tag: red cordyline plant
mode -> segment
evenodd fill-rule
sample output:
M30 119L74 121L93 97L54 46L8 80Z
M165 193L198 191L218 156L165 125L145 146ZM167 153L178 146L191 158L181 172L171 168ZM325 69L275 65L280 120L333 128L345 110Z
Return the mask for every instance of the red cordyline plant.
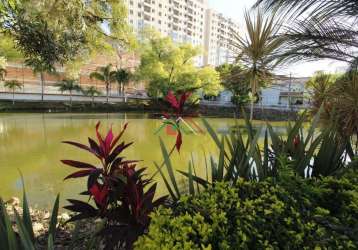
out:
M170 105L173 110L174 110L173 116L172 118L169 114L165 113L162 115L167 119L164 124L171 126L175 129L177 134L176 137L176 141L175 146L179 153L182 143L182 132L180 128L180 123L183 118L185 115L184 110L184 106L186 102L191 95L191 93L189 92L185 92L178 98L174 95L173 91L169 91L165 98L165 99Z
M68 199L70 204L64 208L76 213L69 221L74 221L82 219L98 217L105 219L105 227L99 233L105 241L106 249L112 249L116 247L131 249L135 240L146 231L149 225L150 219L149 215L155 208L164 203L166 196L154 201L154 197L156 189L156 183L147 188L147 186L153 181L146 179L144 174L145 168L136 169L136 163L139 161L125 160L121 153L132 144L120 140L127 127L127 123L121 132L116 136L113 134L112 127L104 138L99 131L100 123L96 124L96 133L97 141L88 137L88 145L75 142L67 141L62 142L87 151L98 158L99 162L98 166L83 162L71 160L62 160L62 163L72 167L80 169L66 177L65 179L87 177L87 191L80 193L87 196L95 202L95 207L88 203L78 200Z

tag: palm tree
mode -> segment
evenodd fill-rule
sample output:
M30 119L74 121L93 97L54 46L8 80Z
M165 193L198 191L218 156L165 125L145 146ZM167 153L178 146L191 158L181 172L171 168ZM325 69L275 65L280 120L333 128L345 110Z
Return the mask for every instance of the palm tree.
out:
M70 104L72 107L72 97L73 91L77 91L78 92L82 91L82 88L78 85L76 80L70 79L65 79L60 82L56 84L56 85L62 93L63 92L68 91L70 95Z
M106 93L107 103L109 103L109 90L111 83L115 81L114 72L115 71L111 71L112 67L112 64L108 64L107 66L103 67L98 67L96 71L91 73L90 76L91 79L96 79L100 81L104 82L106 89Z
M358 61L358 57L356 52L358 48L358 15L357 0L285 0L257 0L255 7L259 6L265 8L265 10L273 10L278 12L287 18L288 24L282 35L286 37L289 49L286 54L294 61L305 59L316 59L327 58L346 62L353 63Z
M280 23L275 21L275 16L264 18L259 9L256 14L251 17L249 13L245 10L245 18L246 34L242 35L232 32L234 39L231 45L238 51L237 60L243 67L243 71L237 77L242 79L243 75L249 82L252 96L251 99L250 118L252 121L253 117L254 98L258 93L259 86L272 80L272 71L282 61L277 59L284 45L284 39L281 37L277 37L280 27Z
M117 82L119 86L118 87L118 93L124 95L124 86L129 83L132 77L132 73L128 70L124 69L117 69L117 70L113 72L115 79Z
M15 91L16 89L20 89L22 88L22 84L19 81L15 80L9 80L11 81L6 81L4 85L5 87L10 89L12 92L12 103L14 106L15 102L14 95L15 95Z
M101 92L97 90L94 86L91 86L87 88L82 90L83 94L86 96L87 96L91 97L92 101L91 103L93 107L94 105L94 97L100 95L101 93Z
M40 74L41 86L41 100L44 101L45 83L45 79L44 74L45 72L50 73L55 73L56 71L56 69L51 65L45 63L39 60L33 59L27 59L26 61L25 59L25 64L30 67L31 67L34 73L38 73Z

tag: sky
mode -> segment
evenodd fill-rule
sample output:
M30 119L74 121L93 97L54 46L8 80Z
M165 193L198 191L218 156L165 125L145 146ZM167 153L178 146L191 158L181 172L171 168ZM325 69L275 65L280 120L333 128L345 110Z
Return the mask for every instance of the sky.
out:
M324 71L334 73L343 71L347 64L330 60L320 60L320 61L296 63L292 65L288 65L287 67L279 69L276 73L289 75L290 73L294 76L300 77L304 77L313 75L317 71ZM244 19L243 14L245 9L250 9L255 2L255 0L209 0L210 9L211 8L224 14L225 16L230 17L235 20L241 27Z

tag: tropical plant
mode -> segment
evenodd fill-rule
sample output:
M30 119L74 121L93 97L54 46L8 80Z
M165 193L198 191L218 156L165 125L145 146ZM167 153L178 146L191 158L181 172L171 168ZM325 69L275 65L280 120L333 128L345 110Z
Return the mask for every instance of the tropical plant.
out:
M129 70L123 69L122 68L120 69L115 70L113 74L114 74L115 80L117 81L118 85L118 92L119 96L121 93L123 97L124 95L124 86L128 84L131 80L133 76L131 72Z
M243 35L233 32L234 40L231 45L234 46L238 54L236 59L244 68L243 72L240 71L237 76L239 79L246 78L250 86L252 95L251 102L250 119L253 119L254 98L258 92L260 85L266 84L271 82L273 69L283 60L278 60L278 56L281 52L284 46L284 38L277 36L281 25L279 21L277 21L275 15L268 17L264 17L262 12L259 9L256 14L252 16L247 12L245 12L245 18L246 34Z
M331 126L332 123L336 124L336 128L344 138L355 136L358 137L358 126L357 128L358 120L358 101L357 97L358 93L358 75L357 71L353 70L345 73L345 74L338 76L334 76L318 74L311 79L308 83L309 88L311 91L311 97L313 101L313 106L312 113L316 114L320 106L324 106L324 111L321 117L324 125Z
M102 94L99 90L96 89L96 87L92 86L89 87L84 89L82 89L83 94L87 96L91 97L92 101L92 107L94 104L94 100L95 96L98 96Z
M205 177L196 175L197 165L191 160L188 166L188 171L176 171L187 179L188 185L184 192L194 195L220 181L225 181L234 184L241 179L252 181L263 181L270 177L276 179L286 172L291 172L303 178L318 178L322 176L334 176L354 166L349 159L353 160L357 155L352 152L352 146L348 138L341 138L334 127L327 127L320 133L316 128L320 118L318 113L310 126L304 134L304 123L307 116L304 112L294 124L288 123L286 135L279 136L269 123L264 133L263 145L258 141L262 133L263 127L255 128L246 116L244 129L236 126L230 131L229 135L225 135L220 138L215 131L204 118L203 122L219 151L217 157L211 156L208 164L205 154ZM168 152L163 142L160 140L161 147L167 174L156 163L155 165L163 180L173 201L178 201L182 195L179 183Z
M27 59L26 61L25 59L25 64L30 67L31 67L34 73L38 73L40 74L41 88L41 100L44 101L45 87L45 73L49 73L53 74L56 73L56 70L54 66L47 64L46 64L38 59Z
M19 81L15 80L8 80L10 81L5 81L4 86L5 87L11 90L12 94L12 103L14 106L15 102L15 93L16 89L22 89L23 86Z
M140 235L144 234L149 225L150 219L149 214L157 207L163 203L166 197L163 197L153 201L156 189L156 183L147 188L147 186L151 183L151 179L146 179L144 174L145 168L140 169L136 169L137 160L126 160L122 152L133 143L119 142L127 126L127 123L121 132L115 136L111 128L104 138L99 131L100 123L97 123L96 130L97 142L89 137L89 146L75 142L65 141L64 143L69 144L89 152L99 159L101 167L97 167L88 163L71 160L61 160L64 164L81 170L69 175L65 179L84 177L88 176L87 183L87 190L81 194L88 195L95 203L96 208L85 202L77 200L69 199L70 205L64 207L76 213L69 221L73 221L94 217L104 219L104 228L98 234L104 238L107 249L113 249L117 247L123 247L127 249L132 249L132 245Z
M358 31L357 27L358 21L358 12L356 0L346 0L342 1L328 0L309 0L305 1L295 0L258 0L254 6L263 6L266 10L271 10L282 13L286 17L287 25L282 33L286 40L289 50L284 54L294 61L305 59L318 59L327 58L352 63L357 62L357 55L355 51L358 47Z
M116 80L114 71L112 71L112 64L108 64L107 66L103 67L98 67L96 71L91 73L90 76L91 79L96 79L103 82L105 84L106 92L107 103L109 103L109 92L111 85L111 83L115 81Z
M78 85L77 81L73 79L65 79L60 82L56 84L56 88L57 86L61 92L61 93L67 91L69 92L70 96L70 104L72 107L72 97L73 91L80 92L82 91L82 89L80 85Z
M22 216L20 216L18 211L14 207L13 211L15 219L15 223L17 230L15 231L13 227L4 201L0 198L0 249L19 250L35 250L36 248L35 237L31 218L29 205L24 186L23 191L23 199ZM57 225L57 219L59 207L59 195L57 195L52 211L49 227L47 245L47 249L51 250L55 250L54 243L56 237Z

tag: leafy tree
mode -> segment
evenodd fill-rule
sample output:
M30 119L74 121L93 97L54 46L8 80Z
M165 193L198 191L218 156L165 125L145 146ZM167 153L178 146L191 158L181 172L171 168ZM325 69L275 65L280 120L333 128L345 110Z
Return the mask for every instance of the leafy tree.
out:
M133 77L132 73L128 70L124 69L117 69L111 74L114 74L114 77L118 84L118 93L124 95L124 86L128 84L132 78Z
M141 62L137 73L139 78L148 82L148 94L157 98L164 96L171 90L175 92L185 92L189 91L200 90L205 94L217 94L221 89L219 75L213 68L207 67L200 69L194 66L194 58L199 55L199 49L187 44L176 45L169 37L160 37L157 33L152 33L147 35L147 39L142 46L141 51Z
M334 0L258 0L255 5L264 7L267 10L277 11L285 17L288 24L282 34L285 38L289 49L285 55L294 61L327 58L352 63L357 63L358 59L356 51L358 47L358 9L356 0L342 0L340 1Z
M93 0L89 1L79 0L28 0L24 1L0 0L0 31L4 32L13 38L16 45L24 55L26 59L39 61L44 64L53 66L58 63L62 64L77 57L90 54L100 49L110 49L115 42L121 46L126 46L130 44L133 39L126 21L126 9L122 1L100 0Z
M15 80L9 80L11 81L6 81L4 85L4 86L12 91L12 102L13 106L15 104L15 100L14 98L16 89L20 89L22 88L22 84L19 81Z
M4 34L0 33L0 57L4 57L5 59L9 61L14 60L18 60L23 59L23 55L21 53L18 49L16 49L14 41L11 36Z
M284 38L277 36L279 31L280 25L275 19L275 16L268 17L264 17L259 9L256 14L252 16L247 12L245 12L245 18L246 34L242 35L237 33L232 33L234 37L234 41L232 45L238 50L237 61L243 65L244 71L243 73L239 72L239 76L244 76L249 81L251 92L253 97L257 95L260 87L263 83L269 83L272 79L272 71L281 61L276 58L280 54L284 44ZM251 104L250 119L253 119L254 98L251 98Z
M82 90L81 86L79 86L76 80L70 79L65 79L60 82L56 84L56 85L62 93L63 92L68 91L70 95L70 104L72 107L72 97L73 91L77 91L78 92L82 91Z
M233 97L232 96L232 101L238 108L248 102L250 98L249 95L249 83L244 76L244 70L242 66L238 64L229 64L225 63L217 67L216 70L219 72L222 85L228 90L232 93Z
M87 96L91 97L92 101L92 106L94 106L94 100L95 96L101 95L101 92L100 91L95 88L97 87L91 86L87 88L82 90L83 94L86 96Z
M115 75L115 71L112 71L112 64L108 64L107 66L97 68L97 71L91 73L90 76L91 79L96 79L103 82L105 84L106 92L107 103L109 103L109 90L112 82L113 82L116 80Z

